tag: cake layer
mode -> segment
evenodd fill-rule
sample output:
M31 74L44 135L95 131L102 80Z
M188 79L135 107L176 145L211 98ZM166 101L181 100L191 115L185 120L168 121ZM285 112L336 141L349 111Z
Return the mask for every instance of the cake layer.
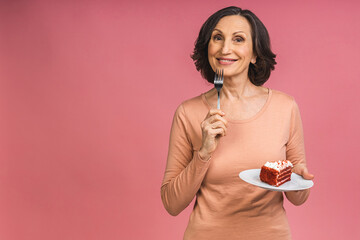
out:
M280 168L278 164L275 168L274 165L269 164L262 166L260 174L260 177L261 181L268 183L270 185L275 186L279 186L284 183L291 180L291 170L292 164L290 165L287 163L281 162ZM287 166L285 167L281 167L282 166ZM270 166L270 167L267 166L271 165Z

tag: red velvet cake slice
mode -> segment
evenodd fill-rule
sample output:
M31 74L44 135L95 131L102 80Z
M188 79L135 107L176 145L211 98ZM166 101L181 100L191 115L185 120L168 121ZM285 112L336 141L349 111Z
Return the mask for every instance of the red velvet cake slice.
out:
M278 187L279 186L286 182L291 180L291 175L292 171L291 170L293 166L291 162L287 160L279 160L281 161L271 162L266 162L262 167L260 173L260 180L270 185Z

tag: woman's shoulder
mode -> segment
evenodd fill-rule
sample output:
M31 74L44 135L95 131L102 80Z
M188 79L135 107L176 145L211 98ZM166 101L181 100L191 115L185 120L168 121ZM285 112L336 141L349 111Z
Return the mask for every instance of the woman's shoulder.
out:
M180 106L186 109L186 110L195 109L199 109L207 108L207 106L206 101L204 97L204 93L202 93L198 95L197 96L186 99L181 102Z
M277 98L280 98L282 100L289 101L293 101L294 99L294 97L289 94L286 93L282 91L274 89L271 89L272 91L273 96Z
M179 105L176 111L177 113L187 117L188 118L189 118L196 117L194 118L200 117L202 118L204 114L206 115L208 111L208 107L203 93L199 95L185 100Z
M297 102L293 96L287 93L277 90L272 89L272 94L271 101L272 109L273 107L276 111L287 112L292 112L293 110L298 108Z
M202 105L204 104L203 101L203 94L201 94L199 95L185 100L180 104L187 107L190 107Z
M296 99L292 96L286 93L279 90L271 89L272 93L272 99L276 101L278 103L286 104L290 104L290 105L294 104L295 100Z

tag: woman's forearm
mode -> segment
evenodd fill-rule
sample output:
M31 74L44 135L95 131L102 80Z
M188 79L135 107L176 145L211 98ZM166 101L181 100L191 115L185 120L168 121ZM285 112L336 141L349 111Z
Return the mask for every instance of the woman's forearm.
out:
M196 151L193 158L189 164L178 174L168 171L165 176L167 180L165 180L161 188L161 197L165 208L171 215L176 216L188 206L194 198L200 187L209 166L210 161L205 161L200 158Z
M310 189L305 189L307 190L295 191L285 192L285 194L287 198L290 202L296 206L298 206L302 204L306 201L309 196L310 192Z

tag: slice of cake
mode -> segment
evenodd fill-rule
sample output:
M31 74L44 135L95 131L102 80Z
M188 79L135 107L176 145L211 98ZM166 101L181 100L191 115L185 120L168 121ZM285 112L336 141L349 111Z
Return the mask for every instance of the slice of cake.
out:
M292 171L291 170L293 166L291 162L287 160L279 160L281 161L271 162L266 162L262 167L260 173L260 180L270 185L278 187L279 186L286 182L291 180L291 175Z

